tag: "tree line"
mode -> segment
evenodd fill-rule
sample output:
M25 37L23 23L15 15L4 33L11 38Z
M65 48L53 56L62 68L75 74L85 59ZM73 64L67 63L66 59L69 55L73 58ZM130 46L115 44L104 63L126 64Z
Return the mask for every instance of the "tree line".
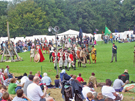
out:
M59 26L60 28L60 32L63 32L69 29L78 30L79 32L80 27L82 28L83 32L88 33L94 33L95 29L99 29L98 33L103 33L101 32L105 30L105 24L113 33L116 28L119 31L123 31L131 29L132 30L135 23L135 0L124 0L122 3L121 0L12 0L12 2L10 2L0 1L0 36L7 36L7 32L6 23L8 21L10 25L10 31L11 37L22 36L40 35L49 34L53 34L48 32L48 27L51 26Z

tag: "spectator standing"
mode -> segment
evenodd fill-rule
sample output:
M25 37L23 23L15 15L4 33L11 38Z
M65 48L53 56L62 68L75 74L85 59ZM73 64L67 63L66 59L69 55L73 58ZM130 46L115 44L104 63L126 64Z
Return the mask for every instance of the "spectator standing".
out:
M116 47L115 43L113 43L112 50L112 57L111 64L113 61L113 57L115 57L115 62L117 62L117 45Z

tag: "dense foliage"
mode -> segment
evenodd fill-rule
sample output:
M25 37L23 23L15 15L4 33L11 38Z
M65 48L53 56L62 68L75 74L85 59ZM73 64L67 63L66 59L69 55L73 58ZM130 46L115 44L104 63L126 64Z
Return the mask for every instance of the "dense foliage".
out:
M88 33L92 33L97 29L100 31L97 33L101 33L103 30L104 32L105 24L113 33L116 28L119 31L123 31L127 30L132 29L135 23L135 0L124 0L122 3L121 0L13 0L13 2L10 2L0 1L0 35L2 36L6 36L6 22L9 21L10 23L10 32L12 37L20 36L24 36L38 34L48 34L47 30L49 26L59 26L60 28L60 32L66 31L66 30L70 29L79 30L80 26L84 32Z

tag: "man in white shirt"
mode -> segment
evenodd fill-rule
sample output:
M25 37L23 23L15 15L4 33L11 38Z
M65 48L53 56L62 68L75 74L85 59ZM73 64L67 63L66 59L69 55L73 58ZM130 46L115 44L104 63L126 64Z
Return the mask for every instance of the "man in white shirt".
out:
M30 79L28 78L26 73L24 73L23 77L21 79L21 85L25 84L25 82L26 82Z
M44 91L43 93L39 85L40 79L40 78L36 76L35 78L34 76L33 83L30 84L27 88L27 97L32 101L54 101L53 98L49 97L45 98L46 94L46 87L44 87Z

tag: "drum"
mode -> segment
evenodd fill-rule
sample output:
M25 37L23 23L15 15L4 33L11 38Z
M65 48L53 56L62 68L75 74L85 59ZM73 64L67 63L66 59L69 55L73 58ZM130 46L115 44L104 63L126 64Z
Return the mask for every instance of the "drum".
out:
M40 60L40 55L41 54L37 53L34 58L34 62L38 63Z

